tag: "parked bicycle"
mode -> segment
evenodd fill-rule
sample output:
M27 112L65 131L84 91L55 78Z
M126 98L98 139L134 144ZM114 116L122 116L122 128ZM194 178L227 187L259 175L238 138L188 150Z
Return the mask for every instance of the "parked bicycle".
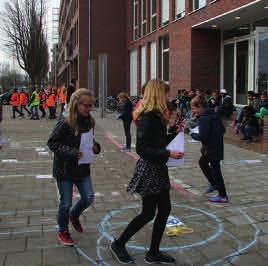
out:
M112 113L118 110L118 103L117 99L113 96L108 96L106 99L106 107L105 112L110 113ZM95 108L99 108L99 98L95 98L94 105Z

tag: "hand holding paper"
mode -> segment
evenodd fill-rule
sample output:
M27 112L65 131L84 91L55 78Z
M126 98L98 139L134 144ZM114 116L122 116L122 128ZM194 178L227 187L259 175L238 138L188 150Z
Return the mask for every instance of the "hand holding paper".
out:
M93 149L93 130L91 129L90 131L81 135L81 139L79 151L80 155L82 155L83 156L79 158L78 164L89 164L91 163L94 156Z
M182 157L182 156L184 153L184 133L182 132L180 132L169 144L167 147L167 150L171 150L175 158L176 156L174 155L176 155L181 158L179 159L169 158L168 163L167 161L167 166L181 166L184 164L184 160ZM175 154L176 153L178 154Z

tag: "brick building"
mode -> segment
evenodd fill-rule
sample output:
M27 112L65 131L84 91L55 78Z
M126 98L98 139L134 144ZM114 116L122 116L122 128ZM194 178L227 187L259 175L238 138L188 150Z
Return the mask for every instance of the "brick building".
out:
M245 104L248 90L260 91L268 89L268 0L262 0L119 0L115 1L101 0L62 0L60 17L59 68L59 78L66 81L72 76L78 77L79 82L78 87L87 87L87 62L89 58L97 61L99 53L108 53L108 95L114 94L122 90L128 90L132 96L139 94L141 87L150 78L160 78L170 83L173 96L180 89L213 89L226 88L237 105ZM99 80L97 70L95 76L95 81ZM96 92L99 84L95 82Z
M77 81L76 87L88 87L88 76L89 71L88 66L88 59L95 60L95 68L94 83L95 91L97 94L98 82L98 55L105 52L108 56L108 70L107 68L109 95L115 94L121 90L126 90L126 59L127 55L126 32L126 0L111 1L103 0L93 0L89 1L83 0L62 0L60 10L60 24L59 31L60 33L58 62L59 66L58 76L59 80L59 84L64 82L68 84L73 76Z
M267 90L268 84L268 1L261 0L143 0L128 0L128 28L132 28L128 32L127 39L129 51L129 81L131 94L135 95L146 80L156 77L164 80L170 83L173 95L180 89L213 89L226 88L237 105L246 104L247 100L246 96L248 90Z
M79 0L61 0L60 6L59 25L59 32L58 55L58 84L60 85L65 82L68 86L72 78L76 78L77 82L76 87L87 87L87 65L89 54L89 33L88 29L89 17L89 1Z

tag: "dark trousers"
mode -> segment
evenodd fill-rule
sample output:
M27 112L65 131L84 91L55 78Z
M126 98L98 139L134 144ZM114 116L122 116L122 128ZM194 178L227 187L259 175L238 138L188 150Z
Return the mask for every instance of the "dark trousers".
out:
M30 116L31 113L28 108L24 105L21 105L21 106L20 110L22 114L23 112L24 109Z
M131 147L131 135L130 131L131 127L131 121L127 121L123 120L124 131L126 138L126 148L130 149Z
M55 119L56 117L55 113L56 111L55 107L49 107L49 118L51 119Z
M137 216L130 222L125 230L117 240L116 239L116 244L120 246L124 246L128 240L146 224L154 219L155 215L156 209L159 210L154 221L152 235L151 244L149 252L151 254L155 254L159 252L159 248L160 244L166 225L167 220L171 210L171 207L169 189L160 193L143 197L142 200L142 212Z
M240 129L245 139L252 139L253 136L258 136L258 132L257 128L254 127L250 125L246 124L247 125L242 126Z
M46 114L45 110L42 104L39 105L39 110L41 111L42 115L43 118L44 116L45 118Z
M15 113L17 113L21 116L23 116L23 113L20 111L19 111L17 106L12 106L12 112L13 118L16 118Z
M220 196L222 197L226 197L226 191L224 182L223 177L221 172L220 161L216 160L210 160L207 156L203 155L202 155L199 161L199 163L200 167L204 174L207 178L210 184L211 185L215 187L218 191Z

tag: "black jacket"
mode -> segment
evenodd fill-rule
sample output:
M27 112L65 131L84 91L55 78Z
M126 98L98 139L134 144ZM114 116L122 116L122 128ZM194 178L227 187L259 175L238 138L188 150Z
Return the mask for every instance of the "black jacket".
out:
M70 101L70 99L72 95L75 91L75 87L73 85L69 85L67 88L67 94L66 99L67 105Z
M131 122L132 120L132 112L133 108L132 104L130 100L127 100L119 104L119 110L118 110L120 114L119 117L119 119L121 119L126 122Z
M259 104L258 109L259 110L263 107L267 109L268 109L268 100L263 100L265 101L261 101Z
M226 95L220 98L220 104L218 109L218 113L222 116L224 116L228 118L229 118L231 114L232 114L234 109L233 102L231 96L227 95Z
M223 140L225 129L221 120L219 116L212 109L208 109L201 113L198 118L199 134L195 133L191 134L192 138L196 140L201 141L202 145L202 149L201 150L202 154L206 155L210 160L214 160L218 161L223 160L224 154L224 145Z
M57 124L50 136L47 144L51 151L54 152L53 171L53 176L56 178L63 179L65 178L74 180L78 180L82 178L90 175L90 164L82 164L78 165L78 161L77 157L79 150L81 138L81 134L89 130L91 126L84 122L86 121L82 121L82 126L79 134L76 137L73 129L71 129L65 120L60 120ZM100 145L94 141L94 145L98 148L98 154L100 151Z
M136 150L138 154L142 159L150 161L156 163L165 165L168 160L170 153L166 148L167 144L167 131L165 123L162 120L159 114L155 112L148 112L146 113L142 113L139 117L137 121L137 131L136 146Z

